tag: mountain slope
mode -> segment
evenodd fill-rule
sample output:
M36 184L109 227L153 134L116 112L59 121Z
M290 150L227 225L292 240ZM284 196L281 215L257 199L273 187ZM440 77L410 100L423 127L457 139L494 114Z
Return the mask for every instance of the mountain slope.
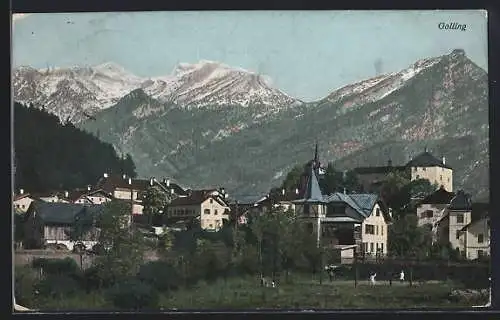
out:
M470 61L462 50L455 50L448 55L420 60L400 72L383 75L335 90L323 99L312 103L303 103L285 98L272 89L258 89L266 83L255 79L247 73L237 76L228 76L220 65L204 62L198 65L181 65L170 78L154 79L121 99L117 104L98 113L95 120L88 120L78 124L81 128L99 134L100 138L115 145L117 149L132 154L140 176L169 176L194 187L224 185L232 194L251 195L267 192L271 186L277 185L294 165L309 160L312 156L315 141L319 141L322 162L334 161L342 168L385 164L390 157L394 164L405 164L411 154L416 155L427 145L437 157L446 156L448 162L454 169L455 188L463 188L477 196L486 197L488 192L488 92L487 73ZM245 103L236 95L247 90L257 97L271 91L273 98L264 103L250 94L245 95ZM228 74L236 75L239 71L231 69Z
M142 89L152 98L167 104L174 104L178 107L190 108L258 105L273 108L281 108L301 102L270 86L263 76L241 69L232 68L221 63L209 61L201 61L195 64L179 64L171 74L163 77L149 78L140 78L128 72L116 64L108 63L92 67L81 67L38 70L28 67L21 67L14 70L13 78L14 100L27 105L32 104L43 107L63 120L78 123L91 117L100 111L115 105L119 100L132 91Z
M80 130L71 124L61 124L58 118L41 110L26 107L15 102L14 107L15 185L16 189L21 188L30 192L42 192L51 190L72 189L92 184L105 172L111 173L135 175L135 165L129 156L125 160L118 157L110 144L104 143L88 133Z

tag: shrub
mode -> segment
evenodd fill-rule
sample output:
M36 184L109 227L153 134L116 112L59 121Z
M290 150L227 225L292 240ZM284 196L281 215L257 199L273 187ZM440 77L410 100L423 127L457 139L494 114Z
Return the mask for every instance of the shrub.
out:
M79 291L80 287L77 281L73 278L67 275L59 275L51 274L41 281L35 286L37 291L40 296L47 297L58 298L62 298L73 295Z
M15 278L14 287L14 291L17 303L21 305L27 306L31 306L36 305L37 298L35 292L35 288L38 281L34 270L26 266L21 267L16 267L14 274Z
M180 286L181 282L181 278L176 268L169 263L164 261L153 261L148 263L141 266L138 274L138 278L142 281L152 286L156 289L160 291L167 291L176 289Z
M33 268L41 268L45 273L54 275L58 274L75 275L80 273L81 271L79 266L74 259L68 257L63 259L55 259L37 258L32 261Z
M158 308L159 296L157 291L151 286L135 278L131 278L123 282L116 284L106 292L107 299L115 306L121 309L128 310L138 310Z

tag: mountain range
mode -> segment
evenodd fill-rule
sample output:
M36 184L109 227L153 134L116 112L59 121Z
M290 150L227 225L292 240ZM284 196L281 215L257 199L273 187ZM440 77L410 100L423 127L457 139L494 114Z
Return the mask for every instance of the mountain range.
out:
M102 140L113 144L118 151L132 154L139 176L171 177L182 184L194 187L224 186L233 195L241 197L266 193L273 186L278 185L290 169L311 159L315 142L319 142L321 162L334 162L339 169L348 169L358 166L385 165L390 158L394 164L403 164L426 147L437 157L445 156L448 164L454 168L454 189L463 188L479 199L487 199L489 194L488 147L488 74L469 59L463 50L457 49L448 54L419 60L401 71L381 75L333 90L323 98L313 102L304 102L273 87L268 77L212 61L178 65L169 76L142 79L111 63L96 66L38 70L28 67L18 67L13 74L14 99L20 103L42 107L59 117L62 122L70 122L96 135Z

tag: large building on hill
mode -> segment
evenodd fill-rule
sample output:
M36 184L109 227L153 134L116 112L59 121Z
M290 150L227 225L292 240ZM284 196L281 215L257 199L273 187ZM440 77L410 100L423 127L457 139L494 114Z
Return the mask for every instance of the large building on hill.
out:
M421 179L425 179L429 180L431 184L435 184L443 188L449 192L453 192L453 169L447 164L444 157L440 160L426 150L415 157L403 166L393 166L389 159L387 166L371 167L359 167L354 169L365 192L375 192L383 182L389 173L394 172L402 173L408 177L411 181Z

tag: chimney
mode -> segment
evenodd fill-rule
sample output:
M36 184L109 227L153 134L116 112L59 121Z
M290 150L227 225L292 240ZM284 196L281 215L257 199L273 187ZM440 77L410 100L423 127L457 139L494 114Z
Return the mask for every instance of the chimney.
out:
M392 167L392 161L390 158L387 163L388 167Z
M172 194L174 194L174 189L172 187L170 190L171 195Z
M295 190L295 194L298 195L299 194L299 190L297 187Z
M131 185L132 183L132 179L130 178L128 178L128 184Z
M285 189L282 189L282 195L285 195Z
M126 178L126 174L123 174L122 177L125 181Z
M109 177L108 173L104 173L103 176L104 178L108 178Z
M69 192L67 191L65 191L65 197L66 199L69 198Z
M166 186L169 187L170 185L170 181L168 178L166 181Z
M446 159L444 155L442 158L442 161L443 165L446 165Z
M347 194L346 189L344 186L343 193L346 194Z
M20 195L24 194L24 189L20 189L19 192L19 194L22 194Z
M228 194L226 192L224 195L225 200L226 199L228 198Z
M153 186L153 183L154 181L152 177L150 180L150 186Z
M220 189L221 193L221 194L225 194L225 189L223 188Z
M91 186L89 184L87 187L88 192L89 191L91 191Z

